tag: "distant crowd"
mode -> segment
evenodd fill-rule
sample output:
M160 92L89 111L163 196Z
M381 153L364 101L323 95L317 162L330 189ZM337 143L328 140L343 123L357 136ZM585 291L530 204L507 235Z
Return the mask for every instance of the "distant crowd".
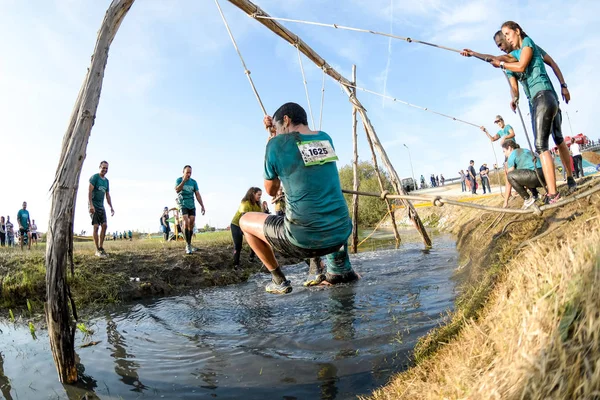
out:
M9 216L0 216L0 247L16 247L18 242L22 251L25 245L30 250L32 242L37 246L38 238L37 226L34 220L30 219L29 211L27 209L27 202L23 202L22 207L17 213L16 222L17 220L17 225L16 229Z

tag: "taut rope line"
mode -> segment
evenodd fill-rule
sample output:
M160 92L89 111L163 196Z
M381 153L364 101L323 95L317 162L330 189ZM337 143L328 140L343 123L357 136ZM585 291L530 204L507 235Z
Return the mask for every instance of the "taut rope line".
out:
M320 117L319 115L319 131L321 130L322 124L323 110L324 106L325 86L325 77L326 75L324 70L323 70L321 94Z
M306 94L308 106L312 124L312 129L315 130L315 126L313 114L309 94L307 83L304 71L301 55L301 53L298 45L295 46L297 50L299 63L303 82Z
M256 19L266 19L271 20L306 24L332 28L373 34L383 36L394 39L402 40L411 43L416 43L438 48L459 53L462 51L460 50L428 42L410 38L411 37L404 37L388 33L376 31L333 24L322 23L303 20L273 17L256 13L248 15Z
M250 69L249 71L245 63L242 55L238 47L230 29L226 19L219 4L218 0L215 0L218 10L221 16L228 33L235 49L239 57L243 67L252 89L257 99L262 111L264 116L268 115L268 114L264 106L252 79Z
M339 83L345 86L350 87L369 93L401 103L411 107L430 112L453 120L459 122L472 126L479 128L482 126L454 117L450 115L438 112L430 109L426 107L419 106L402 100L397 99L397 98L366 89L361 87L340 81Z

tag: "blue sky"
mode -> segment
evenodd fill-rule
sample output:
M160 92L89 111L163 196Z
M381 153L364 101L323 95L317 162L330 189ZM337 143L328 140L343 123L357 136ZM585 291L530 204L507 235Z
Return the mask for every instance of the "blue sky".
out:
M129 229L156 231L162 206L174 206L174 183L185 164L191 164L208 212L197 220L197 225L227 226L247 188L261 185L265 138L261 113L213 0L138 0L125 18L110 50L99 108L87 150L77 202L74 231L90 230L87 212L87 182L102 160L107 159L115 216L109 219L109 231ZM22 200L28 201L30 211L40 230L45 231L50 207L49 190L57 165L60 146L76 97L88 67L98 31L109 1L91 0L0 0L0 125L2 158L5 166L0 179L0 213L15 219ZM600 63L600 3L589 1L506 1L304 0L265 0L256 2L270 15L379 30L458 48L497 53L491 37L505 19L517 20L534 41L558 61L571 91L572 103L560 107L568 113L574 133L582 132L597 140L599 136L592 121L600 90L600 80L593 68ZM284 22L348 79L352 64L357 64L359 86L389 95L495 129L493 122L497 113L515 128L519 141L525 145L522 127L510 110L508 88L502 73L485 64L450 52L395 40L373 35ZM491 146L478 129L359 91L359 95L397 171L403 177L411 175L405 142L410 148L416 176L442 173L451 178L473 158L477 165L495 163ZM307 106L296 50L226 1L220 2L269 114L288 100ZM351 106L335 81L326 78L323 129L333 137L340 160L338 167L351 163ZM319 118L322 72L304 57L303 61L315 118ZM371 159L363 132L360 128L359 152L361 159ZM570 135L569 120L564 118L563 133Z

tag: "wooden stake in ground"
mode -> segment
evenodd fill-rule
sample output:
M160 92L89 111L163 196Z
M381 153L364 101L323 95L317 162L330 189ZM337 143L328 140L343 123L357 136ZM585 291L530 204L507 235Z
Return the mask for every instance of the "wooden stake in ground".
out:
M350 90L351 82L334 69L317 53L300 38L278 22L274 20L259 18L257 21L288 42L296 47L327 74L341 84L344 90L359 113L364 124L367 132L389 173L395 190L400 194L406 194L402 187L400 179L381 144L373 127L366 113L366 110ZM431 240L416 211L412 204L407 200L401 200L405 207L407 208L409 217L415 227L421 235L426 246L431 246ZM269 17L269 15L249 0L229 0L229 2L239 8L250 16L262 16Z
M352 129L353 151L353 191L359 191L358 165L358 156L357 133L357 125L356 108L352 106ZM352 234L351 247L353 253L357 253L358 247L358 207L359 197L357 194L353 194L352 211L353 209L352 218ZM352 81L355 86L356 84L356 65L352 65ZM353 88L353 94L356 95L356 89Z
M109 47L123 19L135 0L113 0L106 13L99 32L90 67L76 101L67 130L63 139L61 155L51 191L52 202L48 227L46 255L46 278L47 300L45 310L51 349L61 383L74 383L77 379L74 345L75 325L69 312L70 292L67 283L67 261L72 254L73 224L76 197L81 170L86 154L86 148L98 107Z

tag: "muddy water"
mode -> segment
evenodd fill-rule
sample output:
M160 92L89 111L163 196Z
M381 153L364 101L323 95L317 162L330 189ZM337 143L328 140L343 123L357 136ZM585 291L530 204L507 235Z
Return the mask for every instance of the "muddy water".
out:
M263 291L269 275L258 274L243 284L200 290L190 295L166 298L128 305L91 320L88 325L95 333L89 339L77 332L80 383L76 386L63 386L58 382L45 332L37 332L37 339L33 339L28 328L0 322L0 391L6 399L88 398L117 399L195 399L210 398L233 399L346 399L369 393L386 382L393 373L403 369L417 338L439 323L442 314L451 309L455 295L452 273L457 264L455 244L450 236L435 236L435 249L424 252L420 243L405 244L400 248L361 253L350 258L363 277L357 284L326 289L301 287L308 271L306 265L289 266L284 269L294 286L294 292L285 296L269 295ZM96 346L81 348L82 343L100 341Z

